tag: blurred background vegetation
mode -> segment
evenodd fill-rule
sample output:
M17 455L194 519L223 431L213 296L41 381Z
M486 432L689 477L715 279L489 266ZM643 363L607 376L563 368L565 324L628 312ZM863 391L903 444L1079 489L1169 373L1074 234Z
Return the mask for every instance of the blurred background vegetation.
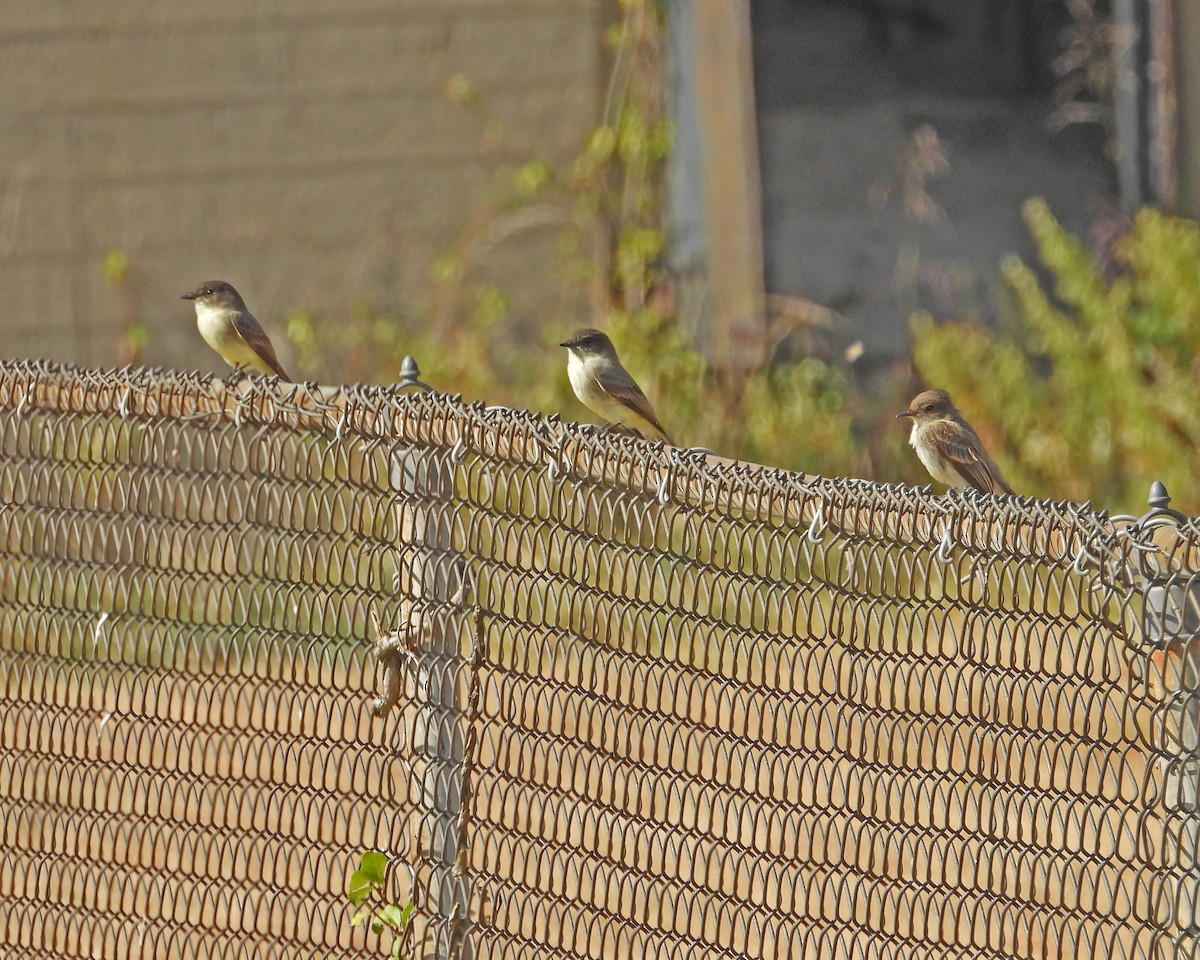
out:
M673 141L663 102L661 13L655 3L630 0L608 34L613 70L601 121L571 163L562 166L536 157L498 178L493 198L430 272L426 295L400 316L357 303L336 316L292 310L286 326L300 376L352 381L392 381L406 353L416 357L427 381L448 392L585 420L594 419L574 399L565 376L564 323L550 315L533 324L509 315L510 290L488 269L489 253L526 230L552 230L557 238L555 262L545 264L568 299L586 296L594 325L610 332L626 365L646 389L663 422L681 444L707 446L719 454L813 473L925 484L929 481L907 445L907 427L893 418L924 385L948 388L1020 492L1057 499L1092 500L1099 508L1140 512L1150 480L1162 479L1187 511L1200 468L1200 270L1200 235L1195 224L1146 209L1101 257L1063 230L1043 202L1030 199L1023 213L1040 255L1039 262L1005 261L992 325L969 319L948 323L914 311L912 357L864 369L854 347L837 346L837 315L811 304L764 310L769 326L758 366L745 378L731 379L712 369L678 322L672 279L664 267L664 165ZM486 112L488 96L464 78L453 88L459 108Z

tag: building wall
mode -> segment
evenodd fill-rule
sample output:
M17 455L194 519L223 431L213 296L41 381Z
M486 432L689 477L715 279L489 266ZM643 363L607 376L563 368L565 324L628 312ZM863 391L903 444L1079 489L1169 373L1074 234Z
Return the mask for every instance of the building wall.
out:
M289 307L336 313L357 301L408 313L436 257L448 248L496 185L499 171L534 157L569 158L595 122L601 92L601 0L205 0L5 0L0 10L0 318L5 356L42 356L82 363L115 363L121 318L136 317L150 333L144 361L176 367L222 368L197 339L190 306L178 296L204 279L225 278L239 288L261 321L278 331ZM515 284L529 270L529 295L519 309L536 310L549 296L547 270L537 268L538 237L522 256L521 240L509 245L506 273ZM447 81L465 75L482 93L481 105L465 105L447 94ZM115 251L129 259L128 284L123 290L104 278L104 258ZM318 371L321 379L338 380L338 371Z

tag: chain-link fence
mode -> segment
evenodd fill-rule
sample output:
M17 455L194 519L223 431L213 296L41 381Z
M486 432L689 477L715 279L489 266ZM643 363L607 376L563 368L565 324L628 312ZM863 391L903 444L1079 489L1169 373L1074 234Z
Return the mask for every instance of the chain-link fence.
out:
M1200 526L1171 512L1161 496L1145 518L1110 518L1070 503L934 495L909 488L813 478L590 433L575 426L402 387L332 391L148 371L94 372L12 362L0 367L0 936L8 958L351 958L387 949L348 921L344 884L362 849L381 848L400 866L394 894L416 899L409 956L511 958L1176 958L1197 956L1196 694Z

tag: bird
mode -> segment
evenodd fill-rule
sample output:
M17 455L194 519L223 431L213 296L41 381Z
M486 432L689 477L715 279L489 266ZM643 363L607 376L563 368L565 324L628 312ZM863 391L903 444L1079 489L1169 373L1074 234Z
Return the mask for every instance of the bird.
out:
M625 426L646 439L674 443L661 424L646 396L620 362L610 338L598 329L583 328L559 345L568 349L568 377L579 401L610 424Z
M182 299L193 301L199 331L204 340L224 359L237 369L247 368L291 382L290 378L280 364L268 336L246 306L242 298L233 286L223 280L207 281L192 291L181 295Z
M923 464L935 480L956 488L971 488L984 493L1015 493L992 458L988 455L978 434L962 416L944 389L929 389L917 395L907 409L897 414L897 418L911 418L913 423L909 441Z

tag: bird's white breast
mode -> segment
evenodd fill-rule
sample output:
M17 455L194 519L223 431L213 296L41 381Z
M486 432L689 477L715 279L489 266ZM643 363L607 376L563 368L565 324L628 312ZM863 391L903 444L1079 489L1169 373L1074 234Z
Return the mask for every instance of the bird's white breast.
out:
M593 365L604 362L596 358L581 358L571 349L568 360L568 376L574 392L581 402L594 412L609 421L627 423L633 415L626 406L613 398L599 387L597 372Z
M922 463L935 480L952 487L965 488L970 486L969 482L960 474L953 464L941 455L936 444L932 440L925 437L922 424L914 422L910 435L910 443Z
M225 310L214 308L204 303L196 302L195 306L198 330L203 338L211 347L219 352L221 348L228 340L230 333L231 319Z
M197 327L203 339L233 367L247 367L265 372L270 372L270 368L247 343L239 333L235 324L236 313L227 309L217 308L196 302Z
M595 388L586 372L584 361L580 359L574 350L568 350L568 377L574 391L581 401L590 406L589 400L585 399Z

